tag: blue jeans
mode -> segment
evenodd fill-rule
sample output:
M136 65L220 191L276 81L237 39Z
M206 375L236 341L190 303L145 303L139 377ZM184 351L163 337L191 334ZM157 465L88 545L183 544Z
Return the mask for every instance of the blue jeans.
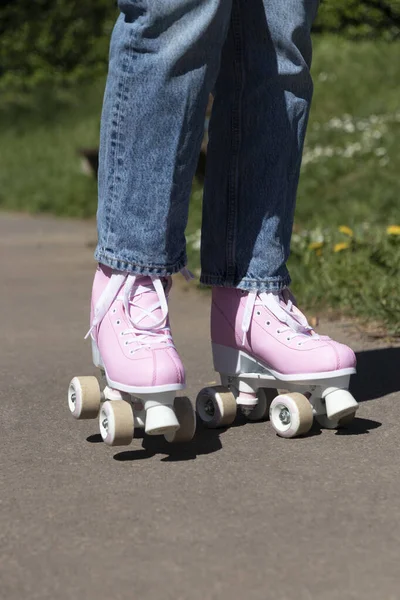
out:
M211 91L215 96L210 126L204 196L201 253L202 268L201 281L205 284L263 290L279 290L291 283L287 267L300 165L312 94L310 29L320 0L118 0L121 13L112 36L109 69L102 117L99 177L98 244L95 257L98 261L113 268L134 273L163 276L179 272L186 264L185 234L191 185L198 159L208 98Z

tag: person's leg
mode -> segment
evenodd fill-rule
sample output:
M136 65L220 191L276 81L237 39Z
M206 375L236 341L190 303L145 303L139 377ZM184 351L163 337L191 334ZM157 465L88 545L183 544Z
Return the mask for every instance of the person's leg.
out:
M254 0L250 6L243 0L233 0L231 26L224 50L212 115L205 189L202 246L202 282L213 285L211 320L211 331L214 365L224 384L230 385L247 412L257 404L257 390L266 386L308 392L297 407L298 393L293 399L278 401L276 426L281 435L290 436L306 431L311 425L313 412L307 399L312 392L315 410L325 411L325 422L332 425L345 416L354 415L358 405L348 392L341 389L348 386L350 374L355 372L355 356L350 348L315 333L297 307L287 287L290 281L286 263L288 257L302 152L312 93L310 72L311 50L310 30L319 0Z
M185 386L184 368L173 343L168 318L168 297L171 286L171 275L185 267L185 232L189 198L203 134L204 120L209 93L217 77L221 51L228 27L232 0L118 0L121 13L112 37L109 72L102 116L99 175L98 246L95 255L99 263L92 290L91 332L94 364L104 370L113 399L123 392L142 399L144 404L146 432L152 434L166 433L173 440L180 423L174 411L174 394ZM109 425L113 421L112 406L107 405L101 421ZM117 443L105 425L101 431L106 443ZM183 434L190 437L194 432L194 426Z
M312 82L310 74L311 50L310 28L317 10L318 0L254 0L249 8L243 0L234 0L230 28L223 52L220 73L216 84L214 105L211 119L203 215L202 250L202 281L207 284L226 286L237 286L243 289L276 290L285 287L290 281L286 263L288 257L298 179L303 145L312 94Z
M121 13L112 36L109 71L102 118L99 176L98 245L95 256L100 263L120 270L151 275L169 275L180 270L186 262L184 231L186 227L189 197L202 139L205 113L209 94L217 77L221 51L229 23L232 0L118 0Z

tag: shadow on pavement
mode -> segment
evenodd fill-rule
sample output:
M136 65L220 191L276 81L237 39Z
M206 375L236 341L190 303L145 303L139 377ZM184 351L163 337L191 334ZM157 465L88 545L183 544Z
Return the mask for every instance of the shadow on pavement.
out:
M381 427L382 423L377 421L363 418L355 417L352 423L345 427L339 428L335 430L335 435L351 436L367 434L372 430ZM324 431L330 431L320 426L315 418L311 431L302 438L306 439L311 436L316 435L320 435ZM300 438L293 438L296 439L302 439Z
M382 426L382 423L377 421L363 418L358 418L356 417L352 423L347 428L343 428L336 430L336 435L350 436L368 434L371 430L376 429Z
M113 459L120 462L142 460L154 457L156 453L146 449L142 449L132 450L120 452L113 456Z
M351 424L345 428L336 429L336 435L360 435L369 433L372 430L380 427L382 423L373 420L361 418L355 418ZM326 429L321 427L318 423L315 418L311 430L306 435L298 437L290 438L298 442L302 440L306 440L312 437L321 435ZM239 427L245 425L250 426L254 425L246 419L243 415L239 415L231 427ZM259 421L256 423L268 423L268 418L264 421ZM272 429L272 434L278 435Z
M358 402L373 400L394 392L400 391L400 347L392 347L361 352L357 353L357 374L351 378L350 389L351 392Z
M222 447L220 436L226 429L212 430L214 429L207 429L198 423L194 438L191 442L179 444L174 444L168 443L162 436L141 436L140 434L136 437L142 437L142 449L136 450L123 451L116 454L113 458L118 461L131 461L144 459L153 457L159 454L164 454L168 455L161 459L164 462L178 462L191 460L195 460L198 455L208 454L219 451Z
M100 433L96 434L93 434L87 437L86 440L88 442L93 444L102 443L103 443L103 440L100 434Z

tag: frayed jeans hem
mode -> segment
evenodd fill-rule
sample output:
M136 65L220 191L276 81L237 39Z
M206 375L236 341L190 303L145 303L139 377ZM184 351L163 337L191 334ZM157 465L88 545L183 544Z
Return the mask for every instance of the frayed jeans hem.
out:
M98 262L113 269L134 274L147 276L166 277L180 272L186 265L186 256L181 257L177 262L171 265L145 265L134 262L130 262L125 259L115 257L101 251L102 250L96 250L94 257Z
M200 278L200 282L205 285L220 287L229 287L236 288L248 291L268 292L277 291L281 291L290 285L291 281L289 274L285 276L273 277L261 280L243 278L238 281L230 280L220 276L202 274Z

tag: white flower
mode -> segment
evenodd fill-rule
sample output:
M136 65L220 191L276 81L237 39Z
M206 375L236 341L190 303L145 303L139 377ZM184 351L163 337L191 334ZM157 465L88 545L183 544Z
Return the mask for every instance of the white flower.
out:
M369 123L364 120L361 120L356 123L356 128L360 131L364 131L368 129L369 125Z
M324 129L329 130L340 129L338 130L342 129L342 120L339 118L335 117L331 119L324 125Z
M187 236L187 243L195 250L200 250L201 246L201 230L199 229L194 233L190 235Z
M343 156L347 158L352 158L355 154L360 152L362 148L361 144L358 142L346 146L343 152Z
M343 129L348 133L354 133L355 129L355 125L352 122L348 121L344 123Z
M301 243L302 239L301 235L297 233L293 233L291 238L292 244L297 244Z
M352 158L358 154L368 154L373 153L378 157L384 159L388 151L383 146L382 140L388 131L391 123L400 122L400 111L378 115L374 114L362 119L358 119L346 113L340 117L333 117L324 124L318 123L314 123L313 131L318 131L322 129L325 131L334 131L337 139L342 131L343 144L325 146L318 142L314 147L306 146L303 157L303 168L309 164L333 157ZM386 165L388 161L383 160L382 166ZM319 136L314 136L317 141Z

